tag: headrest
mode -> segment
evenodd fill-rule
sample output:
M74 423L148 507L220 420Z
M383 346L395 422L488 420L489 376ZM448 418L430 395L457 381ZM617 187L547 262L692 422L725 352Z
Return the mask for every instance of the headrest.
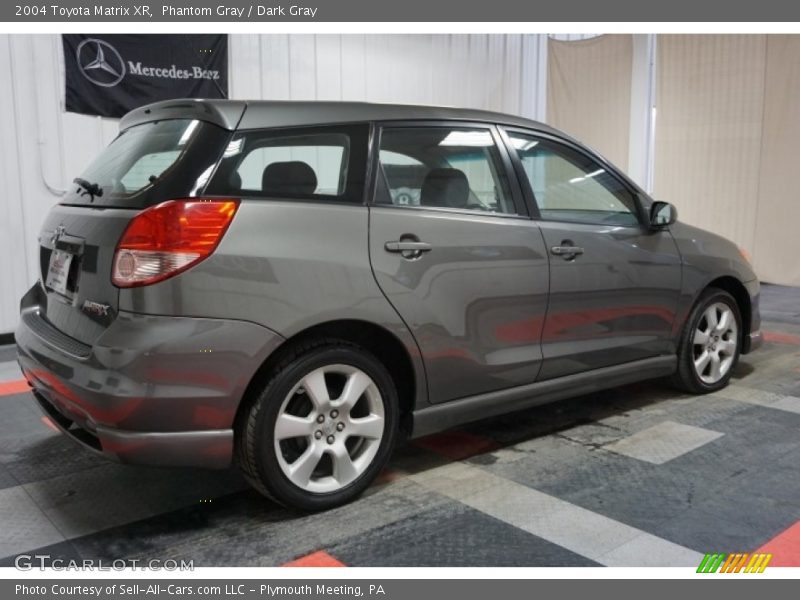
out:
M307 163L300 161L289 161L285 162L275 162L270 164L264 169L262 177L262 193L275 195L292 194L313 194L317 187L317 178L315 172Z
M465 208L468 203L470 190L467 178L462 170L451 168L438 168L430 171L424 179L420 196L420 205L456 208Z

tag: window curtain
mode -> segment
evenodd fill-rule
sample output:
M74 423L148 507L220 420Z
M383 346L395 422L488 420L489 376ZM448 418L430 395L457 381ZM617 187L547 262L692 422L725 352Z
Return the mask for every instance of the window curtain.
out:
M752 252L757 274L765 281L800 286L800 180L800 144L800 35L767 36L764 107L759 186Z
M666 35L658 37L654 196L677 205L681 220L726 236L750 252L758 275L763 281L800 286L800 237L796 232L800 218L800 201L796 179L797 142L800 136L800 36L732 35Z
M631 87L633 52L633 40L631 35L603 35L583 40L563 41L550 38L548 42L548 74L547 119L549 124L566 132L594 149L621 169L627 170L629 146Z
M766 51L766 35L667 35L658 37L654 197L676 204L681 220L722 235L751 250L753 246L759 179L762 119L764 107L764 70Z

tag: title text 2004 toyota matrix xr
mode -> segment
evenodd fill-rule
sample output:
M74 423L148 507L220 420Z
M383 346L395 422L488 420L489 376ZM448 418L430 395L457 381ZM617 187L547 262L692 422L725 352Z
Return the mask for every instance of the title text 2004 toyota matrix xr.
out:
M515 117L472 110L349 103L301 103L178 100L141 107L121 119L121 133L78 179L45 221L40 238L40 281L23 297L17 339L20 365L43 409L62 430L92 448L125 463L225 467L235 461L255 488L280 502L308 510L323 509L351 500L366 488L387 461L398 437L423 435L485 417L646 378L669 376L684 390L701 394L726 386L739 357L760 345L759 281L738 248L723 238L678 222L672 205L654 201L616 168L574 140L542 124Z

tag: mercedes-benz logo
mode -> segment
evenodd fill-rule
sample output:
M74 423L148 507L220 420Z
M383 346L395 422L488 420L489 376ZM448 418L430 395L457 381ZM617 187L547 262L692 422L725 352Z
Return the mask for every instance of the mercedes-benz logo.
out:
M78 45L76 52L76 60L79 68L84 77L96 85L104 87L112 87L118 84L125 76L126 70L124 62L118 51L106 41L94 38L87 38Z

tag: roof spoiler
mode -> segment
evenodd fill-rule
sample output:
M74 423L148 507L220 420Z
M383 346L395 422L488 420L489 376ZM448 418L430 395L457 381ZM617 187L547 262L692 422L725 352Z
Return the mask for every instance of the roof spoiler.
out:
M142 123L170 119L191 119L209 122L228 130L235 130L247 106L247 102L227 100L223 101L194 99L176 99L148 104L133 110L123 116L120 122L120 131Z

